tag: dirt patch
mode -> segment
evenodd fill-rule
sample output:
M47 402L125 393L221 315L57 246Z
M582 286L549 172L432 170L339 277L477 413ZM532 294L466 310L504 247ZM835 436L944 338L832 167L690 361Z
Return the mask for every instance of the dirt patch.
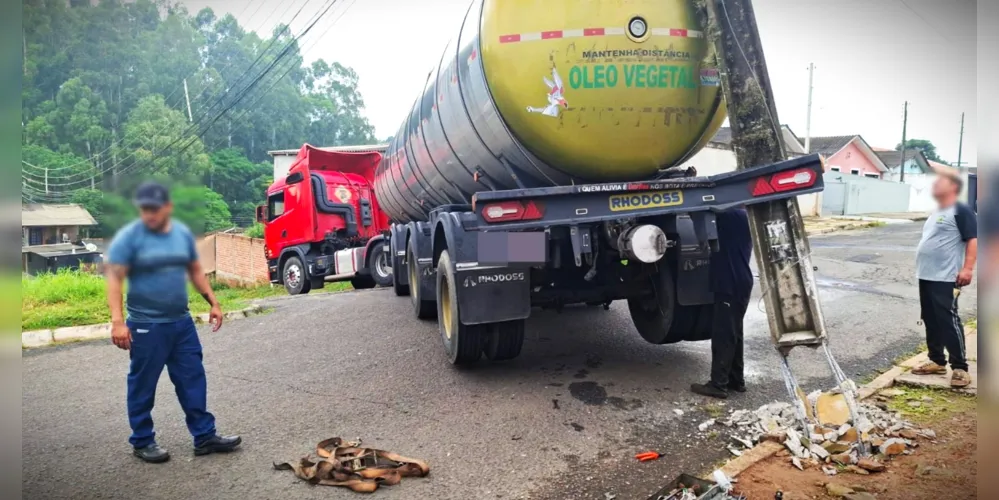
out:
M777 491L783 491L785 500L840 498L830 493L842 485L858 492L868 492L880 500L958 499L977 498L977 417L975 397L944 391L922 390L907 390L905 394L891 398L882 398L882 403L894 410L901 411L907 420L936 432L936 439L917 438L919 445L912 454L897 457L888 464L888 471L861 476L840 468L836 476L827 476L818 466L801 471L795 468L787 457L774 456L751 467L738 476L737 489L749 499L773 499ZM909 405L914 401L921 402L915 409Z

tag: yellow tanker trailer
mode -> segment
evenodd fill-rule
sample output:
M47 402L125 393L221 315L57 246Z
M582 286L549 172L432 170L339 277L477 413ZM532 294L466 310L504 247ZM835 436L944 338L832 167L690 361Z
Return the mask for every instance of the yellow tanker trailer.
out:
M452 363L469 363L484 355L493 360L514 358L520 351L525 320L533 306L560 307L573 303L606 304L626 298L636 326L645 339L659 344L702 338L698 314L676 314L680 307L710 303L706 265L717 242L714 213L738 205L773 200L821 190L821 167L816 156L714 177L684 177L673 168L692 156L713 136L725 119L719 68L689 0L475 0L469 8L457 34L449 43L376 171L375 190L380 205L394 222L390 236L395 291L400 295L410 294L417 317L438 316L443 344Z

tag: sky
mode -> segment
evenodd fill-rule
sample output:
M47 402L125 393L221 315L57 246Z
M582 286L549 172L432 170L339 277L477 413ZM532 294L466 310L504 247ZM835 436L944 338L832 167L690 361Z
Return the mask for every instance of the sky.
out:
M754 0L754 7L780 119L803 140L806 130L809 62L814 64L811 136L860 134L873 147L893 148L902 140L903 102L909 101L907 137L932 140L944 161L957 161L962 111L965 115L962 159L973 162L977 155L976 126L976 2L972 0ZM470 0L338 0L328 16L301 41L307 61L323 58L355 69L367 116L380 140L395 134L449 39L456 35ZM291 25L295 32L301 31L326 0L180 0L193 13L210 6L220 17L223 12L233 13L244 27L268 35L278 22L288 22L301 6L305 7Z

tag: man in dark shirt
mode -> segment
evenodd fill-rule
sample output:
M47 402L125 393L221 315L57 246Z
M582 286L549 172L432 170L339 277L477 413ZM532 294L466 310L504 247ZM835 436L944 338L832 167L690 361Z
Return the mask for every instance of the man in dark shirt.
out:
M723 399L727 398L729 390L745 392L743 353L743 321L748 308L753 284L753 277L750 266L752 250L752 239L747 211L741 208L720 212L716 216L719 250L711 256L711 283L714 299L711 340L712 346L711 380L704 384L693 384L690 389L697 394Z
M961 179L953 173L939 176L933 187L933 195L940 206L924 223L922 237L917 249L916 263L922 318L925 327L929 361L913 369L912 373L920 375L946 374L948 358L952 369L951 386L957 388L967 387L971 383L965 351L964 330L958 312L958 300L961 289L971 283L977 259L977 216L968 205L957 201L963 185Z

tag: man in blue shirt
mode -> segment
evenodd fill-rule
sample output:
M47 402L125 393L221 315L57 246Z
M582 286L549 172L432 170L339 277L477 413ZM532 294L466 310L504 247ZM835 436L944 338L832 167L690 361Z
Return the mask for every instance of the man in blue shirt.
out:
M197 290L211 306L210 319L215 332L222 326L223 314L199 263L193 235L185 225L171 219L172 205L166 188L150 181L137 188L134 204L140 209L140 218L121 229L115 236L107 252L107 292L112 321L112 340L117 347L130 351L130 367L127 382L127 407L132 434L129 440L137 457L152 464L169 460L169 453L156 444L151 414L158 380L165 366L185 414L188 428L194 439L194 454L199 455L231 451L242 443L239 436L222 437L216 433L214 416L207 411L205 370L202 361L202 348L195 325L188 310L187 279L191 280ZM127 305L127 322L123 313L122 290L126 278L128 282Z
M747 311L754 282L750 266L752 250L752 239L747 211L741 208L718 213L716 217L719 251L712 254L710 261L711 284L714 297L711 338L712 348L711 380L704 384L693 384L690 389L697 394L723 399L727 398L729 390L745 392L743 353L743 321Z

